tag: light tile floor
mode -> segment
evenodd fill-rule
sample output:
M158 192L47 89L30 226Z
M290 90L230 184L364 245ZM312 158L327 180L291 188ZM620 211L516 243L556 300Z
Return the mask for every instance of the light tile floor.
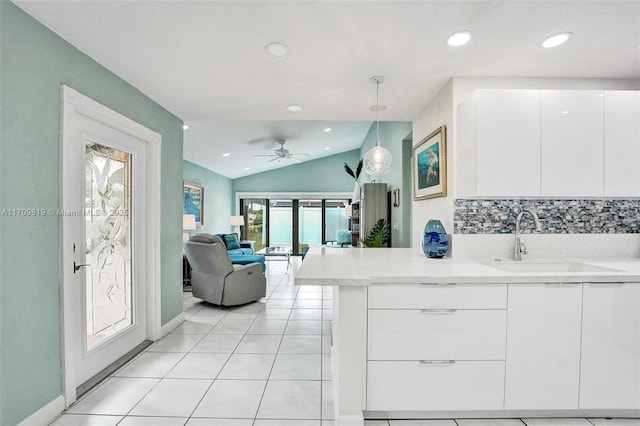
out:
M332 318L333 298L332 289L312 286L298 288L293 285L293 278L300 264L300 258L292 258L293 265L288 275L282 262L267 262L267 297L253 304L232 308L213 307L184 292L185 322L120 369L81 399L51 425L57 426L110 425L129 426L333 426L333 401L330 352L330 322ZM441 420L368 420L366 426L639 426L640 419L445 419Z

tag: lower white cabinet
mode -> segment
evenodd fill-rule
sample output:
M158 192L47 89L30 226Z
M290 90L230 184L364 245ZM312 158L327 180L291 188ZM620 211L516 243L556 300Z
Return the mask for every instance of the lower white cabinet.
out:
M584 409L640 409L640 284L634 283L624 284L585 284L583 290L583 313L580 393L579 408Z
M368 361L367 366L367 410L375 411L382 410L414 411L431 410L499 410L503 409L504 371L504 361L460 361L452 362L402 361Z
M421 310L369 310L368 360L419 360L423 359L436 360L503 360L505 355L506 310L467 310L445 309L425 309Z
M505 409L577 409L579 392L582 291L582 284L537 284L509 284L508 295L508 322L505 389Z

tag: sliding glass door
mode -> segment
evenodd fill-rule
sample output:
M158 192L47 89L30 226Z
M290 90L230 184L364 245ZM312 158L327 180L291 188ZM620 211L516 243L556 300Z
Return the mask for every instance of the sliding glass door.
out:
M326 200L324 212L325 212L325 242L330 242L340 244L351 244L351 236L349 226L349 219L347 216L344 200Z
M316 245L317 247L323 243L322 232L323 227L322 226L323 221L322 214L322 200L299 200L298 217L298 254L302 254L303 248Z
M285 247L292 248L293 244L292 219L292 200L269 200L269 246L276 247Z
M267 246L267 230L264 225L267 223L268 212L266 199L243 199L241 202L241 210L246 225L242 227L242 239L250 241L254 241L254 250L257 251Z
M246 240L254 241L254 247L256 251L268 246L273 247L287 247L292 249L293 254L302 254L304 247L319 246L329 243L336 244L343 242L350 243L349 222L346 213L345 205L349 203L347 199L302 199L282 197L280 198L254 198L240 199L240 208L245 220L246 225L242 227L242 237Z

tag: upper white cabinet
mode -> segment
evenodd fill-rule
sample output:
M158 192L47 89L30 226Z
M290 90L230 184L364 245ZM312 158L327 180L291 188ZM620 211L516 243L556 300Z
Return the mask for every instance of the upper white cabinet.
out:
M506 197L575 197L640 196L640 91L559 90L478 90L457 108L457 141L457 196Z
M594 284L584 284L583 295L583 318L579 409L640 409L640 310L640 285L631 283L619 284Z
M604 164L604 192L606 196L640 196L640 91L605 91L604 96L604 135L605 141Z
M477 171L477 189L479 196L536 196L540 194L540 90L484 90L478 93L477 106Z
M557 91L541 91L541 118L542 176L541 196L575 196L580 197L603 196L603 156L604 150L603 127L603 91Z

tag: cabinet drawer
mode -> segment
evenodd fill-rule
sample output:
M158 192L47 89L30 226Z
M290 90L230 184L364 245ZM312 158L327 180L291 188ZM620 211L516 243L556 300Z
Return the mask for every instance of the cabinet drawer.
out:
M368 310L368 360L505 360L507 310L428 310Z
M504 377L505 361L462 361L449 364L422 363L418 361L368 361L367 366L367 410L408 411L435 410L499 410L503 408Z
M401 284L399 285L377 285L369 287L368 296L369 309L444 309L448 308L463 309L506 309L507 303L507 284L462 284L440 285Z

